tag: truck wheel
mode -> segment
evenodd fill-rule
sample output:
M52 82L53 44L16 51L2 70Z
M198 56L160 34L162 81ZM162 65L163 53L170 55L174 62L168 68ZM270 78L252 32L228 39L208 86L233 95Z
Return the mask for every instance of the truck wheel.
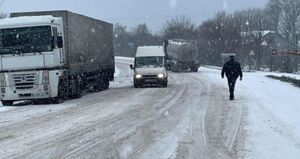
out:
M198 72L198 66L193 65L192 67L191 65L190 72Z
M66 98L66 90L64 82L65 83L63 80L60 80L58 87L58 96L54 98L52 98L50 99L50 103L54 104L58 104L63 103Z
M54 97L56 98L51 98L50 101L51 104L60 104L64 102L64 99L60 97Z
M196 72L198 72L198 68L200 67L196 66L195 66L193 71Z
M2 101L2 105L5 106L12 106L13 105L13 101Z
M73 96L73 98L81 98L83 96L84 92L84 91L80 84L78 83L77 82L76 91L76 92Z
M84 91L80 88L79 87L75 95L74 94L74 98L81 98L83 95Z
M104 82L102 78L100 78L98 79L97 80L95 84L94 89L96 92L99 92L104 90L104 83L103 85Z
M177 72L178 69L176 64L173 62L172 61L170 68L172 72Z
M105 79L104 82L104 90L105 90L109 89L109 85L110 85L109 79Z

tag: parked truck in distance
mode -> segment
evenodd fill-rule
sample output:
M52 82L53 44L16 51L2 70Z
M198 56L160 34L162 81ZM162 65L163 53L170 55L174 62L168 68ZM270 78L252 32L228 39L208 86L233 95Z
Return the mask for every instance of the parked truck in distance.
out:
M193 72L197 72L200 65L199 66L198 57L198 51L197 42L192 40L172 39L174 40L166 40L164 43L165 50L168 63L168 70L170 70L173 72L188 71Z
M14 101L25 100L37 100L46 99L56 103L62 102L67 97L81 97L86 90L92 88L97 91L108 89L109 85L109 81L113 80L115 68L114 59L113 36L113 25L109 23L67 11L44 11L42 12L34 12L12 13L10 18L0 20L0 98L3 105L12 105Z

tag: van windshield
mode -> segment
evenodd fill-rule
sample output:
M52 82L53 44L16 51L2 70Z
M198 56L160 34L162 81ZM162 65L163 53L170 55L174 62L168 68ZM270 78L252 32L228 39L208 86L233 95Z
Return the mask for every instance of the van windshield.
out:
M147 67L154 68L163 67L164 63L164 57L137 57L135 61L135 67L138 68L143 68Z
M37 26L33 27L27 27L17 28L1 29L0 32L0 54L22 53L40 52L51 51L51 38L52 38L51 34L51 30L50 26Z

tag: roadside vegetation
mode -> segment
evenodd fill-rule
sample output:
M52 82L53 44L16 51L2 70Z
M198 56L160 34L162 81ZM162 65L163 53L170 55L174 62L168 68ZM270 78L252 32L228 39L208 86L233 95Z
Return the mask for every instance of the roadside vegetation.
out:
M115 53L119 56L134 57L137 46L157 45L161 45L165 39L182 39L197 40L199 47L199 62L204 65L222 66L222 62L221 53L237 53L237 59L245 66L253 64L249 58L249 53L253 51L255 53L253 58L257 59L255 68L258 69L268 66L273 71L278 71L292 73L297 72L297 65L300 61L300 57L288 56L271 56L272 49L278 44L274 40L279 39L285 48L296 49L300 35L300 0L270 0L264 8L259 8L243 9L232 13L224 12L218 12L215 16L200 23L192 21L189 16L178 16L172 18L165 23L159 32L155 33L151 32L146 23L137 25L136 27L130 28L121 24L114 24L115 44Z
M279 80L283 82L285 82L293 84L295 86L300 88L300 80L293 78L291 78L286 76L282 76L280 77L272 75L268 75L267 77L277 80Z

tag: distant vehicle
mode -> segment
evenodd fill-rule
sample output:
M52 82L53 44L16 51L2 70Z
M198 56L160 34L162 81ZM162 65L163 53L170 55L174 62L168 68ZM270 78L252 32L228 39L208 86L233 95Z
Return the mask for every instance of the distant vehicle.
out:
M0 20L0 56L1 60L0 73L0 98L3 105L12 105L14 101L25 100L47 99L55 103L60 103L67 97L80 97L85 90L92 87L98 91L108 89L110 80L113 80L115 68L114 61L113 34L113 25L105 22L67 11L46 11L42 12L11 13L11 18Z
M199 65L198 58L198 50L197 43L196 41L188 40L176 39L172 39L174 40L166 40L164 44L168 63L168 70L170 70L173 72L187 71L194 72L198 72Z
M130 65L131 69L135 70L134 71L134 84L135 88L142 87L146 84L154 84L159 85L165 87L167 87L168 83L168 74L166 70L166 63L165 58L164 47L162 46L145 46L141 47L138 47L136 53L134 66Z

